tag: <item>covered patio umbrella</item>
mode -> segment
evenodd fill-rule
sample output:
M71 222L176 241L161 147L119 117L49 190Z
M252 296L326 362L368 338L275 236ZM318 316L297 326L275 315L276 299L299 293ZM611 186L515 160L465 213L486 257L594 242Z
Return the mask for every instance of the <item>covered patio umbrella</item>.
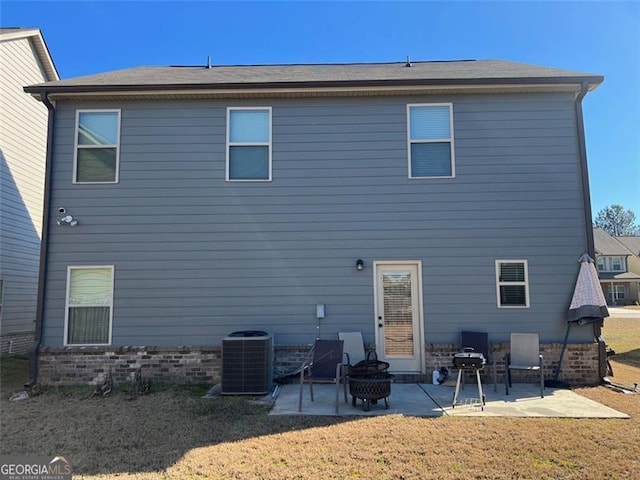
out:
M586 253L579 258L580 269L571 303L567 315L567 328L557 368L555 373L554 382L558 381L559 374L563 357L565 352L570 329L572 324L582 325L589 324L594 324L594 334L598 327L601 327L604 318L609 316L605 298L600 284L598 278L598 274L593 259Z
M601 322L604 318L609 316L605 298L600 284L598 278L598 274L593 259L587 254L583 254L579 260L581 265L572 300L567 317L569 323L575 322L579 325L596 322Z

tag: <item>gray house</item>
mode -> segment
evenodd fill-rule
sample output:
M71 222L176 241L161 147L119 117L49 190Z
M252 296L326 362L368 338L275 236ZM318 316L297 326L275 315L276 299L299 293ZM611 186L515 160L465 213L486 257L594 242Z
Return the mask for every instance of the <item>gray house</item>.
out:
M291 369L316 337L333 339L338 331L362 331L367 344L398 373L419 376L449 362L463 328L488 332L496 360L506 351L510 332L539 332L550 372L558 357L582 253L594 253L581 101L604 80L602 76L493 60L370 64L183 67L143 67L25 87L52 111L47 177L45 251L39 305L37 362L32 370L32 381L54 382L98 381L109 369L121 380L140 367L148 375L212 381L219 379L221 341L234 330L262 330L274 336L276 371ZM574 331L564 365L567 380L585 383L597 380L598 347L591 331ZM589 368L571 369L574 357Z
M23 91L23 85L58 80L58 75L40 31L36 29L10 28L0 28L0 64L2 71L0 87L0 353L23 353L29 351L34 339L41 234L42 230L44 185L48 112L46 107Z

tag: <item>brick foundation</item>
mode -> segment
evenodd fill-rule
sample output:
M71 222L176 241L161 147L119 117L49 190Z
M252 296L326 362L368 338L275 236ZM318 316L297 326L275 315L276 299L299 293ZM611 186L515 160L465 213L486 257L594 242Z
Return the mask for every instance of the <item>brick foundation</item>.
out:
M215 384L221 382L221 347L80 347L54 348L42 347L39 356L39 384L67 384L100 383L110 371L115 382L129 382L136 371L142 368L142 375L147 378L178 383L208 383ZM599 384L598 369L598 343L586 344L568 344L559 379L574 385ZM397 382L431 381L431 371L436 367L451 367L452 355L460 350L458 344L426 344L425 349L425 375L396 375ZM274 378L291 374L299 368L307 357L311 345L275 345L274 350ZM541 348L544 356L545 378L553 378L563 344L542 344ZM491 344L491 358L496 360L497 382L504 383L504 356L508 349L508 343ZM514 379L518 382L537 382L537 377L518 371ZM485 369L483 373L484 381L489 382L491 369Z
M3 334L0 337L0 354L24 354L29 352L34 342L34 331L29 332L23 332Z
M312 345L274 345L274 377L275 379L289 375L297 371L308 358Z
M115 383L130 381L137 370L141 369L143 377L158 380L180 383L216 383L220 382L221 358L221 347L84 347L50 348L44 347L40 349L38 383L64 385L89 383L94 384L102 382L110 371Z
M39 355L39 367L38 382L42 384L71 385L87 383L94 384L102 381L110 371L115 382L128 382L137 370L142 369L143 377L179 383L219 383L221 379L221 347L110 347L79 347L55 348L41 347ZM276 345L274 349L274 378L290 374L298 369L307 358L312 345Z

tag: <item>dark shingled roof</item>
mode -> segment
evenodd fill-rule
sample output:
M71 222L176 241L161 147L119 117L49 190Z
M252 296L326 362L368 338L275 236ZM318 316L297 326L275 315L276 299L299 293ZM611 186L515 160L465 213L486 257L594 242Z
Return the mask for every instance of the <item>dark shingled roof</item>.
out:
M36 93L42 90L53 92L87 92L131 89L138 90L176 88L265 88L283 86L290 87L416 85L458 85L528 83L559 84L587 82L593 88L603 81L603 76L499 60L469 60L465 61L446 61L412 62L411 67L405 66L405 62L393 63L280 65L190 67L140 67L80 77L26 87L25 92Z

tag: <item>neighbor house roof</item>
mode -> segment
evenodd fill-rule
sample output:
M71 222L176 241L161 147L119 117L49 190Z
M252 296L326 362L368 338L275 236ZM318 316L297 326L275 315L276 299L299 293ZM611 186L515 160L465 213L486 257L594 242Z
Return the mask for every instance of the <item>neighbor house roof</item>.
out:
M449 61L377 63L330 64L264 65L140 67L80 77L26 87L25 91L38 95L44 92L59 95L117 92L168 92L240 90L290 89L351 88L363 89L370 88L410 87L421 88L433 87L508 86L562 86L566 89L576 90L585 82L589 89L594 89L603 81L603 77L599 75L498 60L464 60L460 61Z
M596 254L603 256L626 256L633 255L635 254L619 241L620 237L614 237L604 230L598 227L593 229L594 233L594 239Z
M640 275L633 272L613 273L615 272L598 272L598 276L600 280L615 280L619 281L636 280L640 279Z
M39 62L46 78L50 82L59 80L59 76L43 37L39 29L33 28L26 28L17 27L13 28L0 28L0 42L24 39L28 39L31 43L36 54Z
M640 236L621 236L615 238L621 243L634 255L640 257Z

